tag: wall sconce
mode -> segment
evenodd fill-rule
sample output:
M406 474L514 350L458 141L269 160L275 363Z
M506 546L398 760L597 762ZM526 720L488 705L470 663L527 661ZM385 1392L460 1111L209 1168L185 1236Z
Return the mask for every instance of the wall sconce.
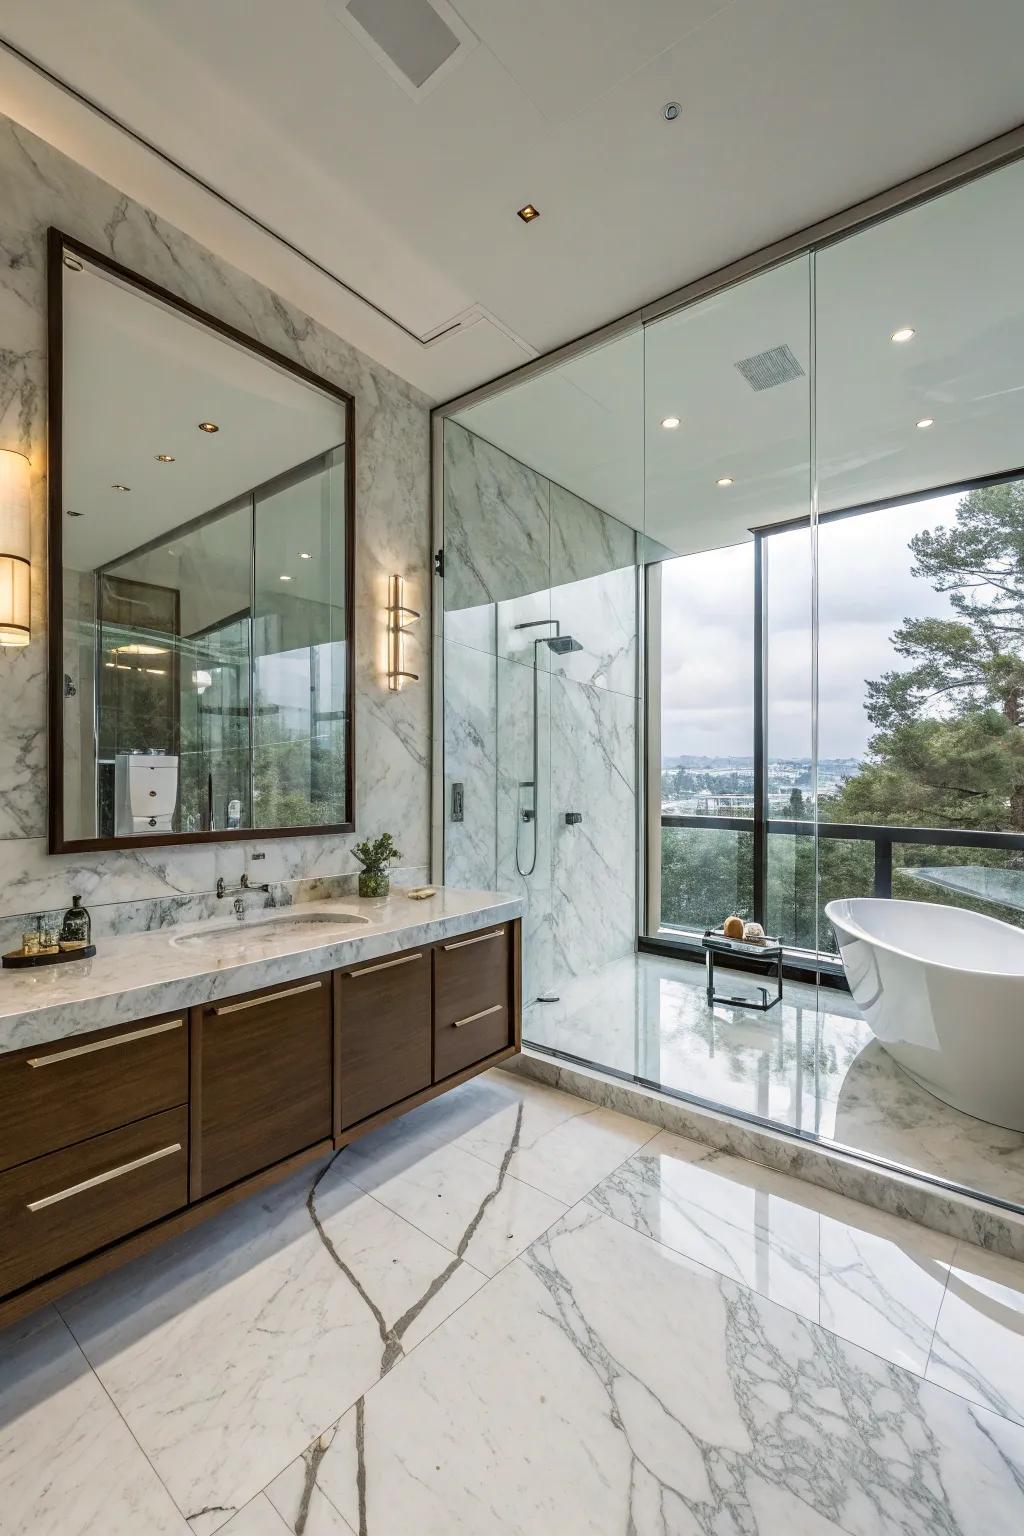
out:
M420 619L421 614L405 605L404 596L404 577L395 573L390 579L389 589L388 620L388 686L391 691L400 691L405 679L418 680L418 674L405 669L404 637L409 628Z
M8 647L26 647L30 640L30 471L28 459L15 450L0 450L0 645Z

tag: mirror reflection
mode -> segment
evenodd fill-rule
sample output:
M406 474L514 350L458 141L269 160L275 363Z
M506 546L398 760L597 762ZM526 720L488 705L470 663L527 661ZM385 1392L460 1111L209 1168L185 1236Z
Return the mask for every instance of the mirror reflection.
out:
M61 264L63 343L63 470L59 514L63 633L62 830L57 847L83 840L159 839L345 825L351 820L351 661L349 465L350 401L339 392L297 374L66 245Z

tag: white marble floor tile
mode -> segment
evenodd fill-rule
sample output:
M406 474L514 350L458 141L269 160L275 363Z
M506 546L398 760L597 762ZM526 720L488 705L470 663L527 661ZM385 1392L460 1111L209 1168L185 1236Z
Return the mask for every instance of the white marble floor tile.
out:
M663 1131L587 1196L590 1205L680 1253L738 1281L817 1322L819 1310L818 1219L816 1212L790 1198L785 1176L713 1152L706 1146ZM727 1176L732 1164L749 1175L747 1180Z
M343 1417L316 1470L316 1484L356 1531L425 1536L621 1536L827 1536L1018 1536L1024 1522L1024 1428L979 1409L669 1250L582 1204L476 1295Z
M190 1536L187 1524L117 1412L62 1320L49 1308L0 1332L0 1529L4 1536L141 1536Z
M1003 1415L1024 1423L1024 1263L990 1254L970 1244L959 1245L939 1316L927 1372L928 1378Z
M285 1532L289 1529L278 1512L262 1492L227 1522L221 1529L221 1536L285 1536Z
M590 1194L587 1202L620 1221L896 1363L923 1374L956 1241L790 1177L663 1131Z
M499 1168L507 1153L515 1128L520 1104L523 1110L517 1145L508 1164L509 1174L568 1204L574 1204L632 1153L656 1134L656 1127L626 1115L602 1109L572 1095L496 1071L479 1080L476 1102L479 1112L474 1124L460 1135L454 1144ZM524 1093L520 1083L529 1082L529 1091Z
M421 1156L404 1155L406 1149L394 1145L383 1154L379 1167L370 1157L344 1164L347 1175L369 1194L476 1268L492 1276L553 1223L566 1210L566 1204L509 1175L506 1161L498 1169L456 1146L438 1148ZM514 1132L509 1154L514 1151Z
M662 956L630 955L593 968L587 975L552 977L560 1001L525 1008L523 1039L617 1071L625 1072L723 1107L742 1110L920 1173L1024 1206L1024 1134L987 1125L944 1104L902 1072L875 1038L847 993L787 980L782 1004L765 1014L724 1006L707 1007L703 966ZM723 971L743 989L751 979Z
M208 1536L246 1503L410 1347L483 1282L480 1274L351 1184L334 1164L315 1190L316 1227L307 1204L315 1173L303 1174L62 1303L63 1313L107 1390L198 1536Z
M351 1536L352 1528L332 1503L320 1484L318 1472L331 1446L338 1427L333 1426L318 1438L267 1487L266 1496L284 1521L288 1530L300 1536ZM359 1414L363 1414L363 1400L360 1400Z
M923 1375L957 1240L822 1190L820 1201L820 1321L822 1326L910 1370Z

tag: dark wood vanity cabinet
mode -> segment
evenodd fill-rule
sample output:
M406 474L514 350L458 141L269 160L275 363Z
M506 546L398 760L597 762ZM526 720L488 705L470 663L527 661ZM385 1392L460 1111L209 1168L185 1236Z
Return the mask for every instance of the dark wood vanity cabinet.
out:
M440 943L434 950L434 1031L435 1077L440 1080L499 1050L509 1043L513 1005L511 925L505 924L491 929Z
M180 1011L155 1019L96 1032L0 1056L0 1171L188 1101L188 1013Z
M338 1092L342 1131L428 1087L432 1079L431 952L428 948L360 965L338 973L339 1059Z
M519 924L515 921L246 994L0 1056L0 1325L118 1264L288 1172L498 1062L518 1049L520 1021Z
M191 1114L192 1118L191 1199L207 1196L332 1135L332 1044L330 975L324 976L193 1009Z
M21 1165L0 1176L0 1295L71 1263L185 1206L188 1198L187 1109L182 1107L144 1119Z

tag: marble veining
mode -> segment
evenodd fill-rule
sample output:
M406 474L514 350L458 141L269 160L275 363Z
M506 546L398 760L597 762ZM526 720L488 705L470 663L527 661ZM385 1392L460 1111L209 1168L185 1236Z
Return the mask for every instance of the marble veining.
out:
M343 919L337 928L303 930L262 926L267 912L256 913L260 928L247 935L245 924L230 921L109 939L95 958L50 969L0 972L0 1051L9 1051L237 994L399 951L419 943L425 944L521 915L519 899L495 893L440 889L435 896L416 902L397 889L384 900L344 900L308 904L302 913L319 912ZM221 933L230 941L230 951L219 959L207 949L186 949L177 942L180 937ZM356 926L343 921L348 914L369 920Z
M352 867L349 850L356 837L390 828L399 836L408 869L424 870L429 862L430 704L427 686L389 693L381 664L381 629L389 574L399 570L406 578L409 601L426 614L429 604L429 402L420 392L183 233L6 118L0 118L0 167L5 193L0 214L0 314L5 342L0 358L0 428L4 444L25 451L32 464L33 638L27 650L0 656L0 699L5 725L0 741L0 943L9 948L21 931L20 915L65 909L74 890L103 909L100 932L155 926L189 898L210 894L219 873L234 882L255 851L266 851L267 861L253 877L278 881L333 877ZM45 239L53 224L353 393L356 403L356 765L358 834L246 840L232 843L47 856L45 838L46 529L44 500L46 344Z
M642 1115L683 1134L764 1163L1010 1256L1024 1256L1024 1134L988 1125L941 1103L901 1071L876 1041L848 994L786 981L782 1006L765 1015L726 1005L706 1006L704 968L694 963L650 955L630 955L568 980L562 967L558 1003L528 1005L524 1017L524 1041L594 1064L597 1077L584 1068L531 1056L523 1065L543 1080L571 1088L608 1107ZM704 1104L649 1097L645 1090L600 1078L602 1069L695 1096ZM779 1130L728 1118L735 1109L777 1124ZM863 1154L895 1166L899 1174L856 1159ZM1022 1208L1022 1215L988 1203L992 1197ZM921 1174L959 1187L959 1192L921 1181ZM748 978L732 973L738 992L749 985ZM779 1134L789 1130L811 1133L813 1140Z
M529 999L559 991L562 978L581 975L633 950L636 931L636 744L638 620L635 531L530 469L451 420L445 424L444 850L446 879L498 884L524 899L524 996ZM554 620L580 647L560 656L536 640L552 633ZM534 685L537 691L538 819L522 821L532 808ZM455 781L464 785L463 820L452 818L451 787ZM567 825L566 813L581 813L583 821Z
M1011 1536L1024 1509L1024 1431L835 1336L724 1277L692 1268L681 1257L592 1210L579 1206L471 1300L340 1421L317 1468L317 1489L353 1529L369 1536L412 1528L429 1535L485 1532L700 1533L711 1536L776 1536L782 1528L804 1536L843 1532L865 1536L892 1529L918 1536ZM267 1492L288 1519L298 1480L290 1468Z
M491 1071L0 1334L0 1524L5 1536L136 1536L281 1536L553 1536L780 1536L1016 1536L1024 1520L1024 1424L1015 1421L1024 1266L948 1245L941 1260L932 1233L680 1139L525 1078ZM900 1362L914 1309L927 1330L940 1307L928 1266L942 1264L950 1274L930 1361ZM547 1211L503 1253L487 1254L520 1200L545 1193ZM830 1285L891 1325L872 1331L824 1302ZM806 1283L820 1270L821 1320L786 1289L798 1260Z

